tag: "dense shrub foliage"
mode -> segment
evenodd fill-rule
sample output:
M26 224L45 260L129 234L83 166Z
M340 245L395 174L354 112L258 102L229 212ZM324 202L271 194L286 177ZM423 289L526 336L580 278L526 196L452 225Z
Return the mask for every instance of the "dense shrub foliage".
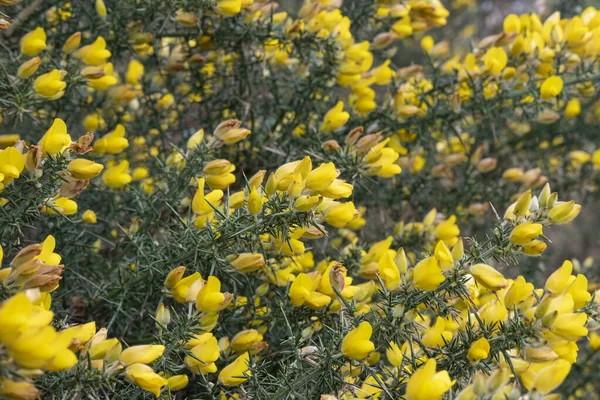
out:
M600 179L600 144L597 129L600 112L600 10L561 6L562 13L507 15L499 32L478 39L467 26L467 45L447 22L474 2L427 0L307 0L295 10L264 0L0 0L0 397L10 399L401 399L520 399L597 398L599 389L596 350L600 350L600 305L593 294L598 273L592 257L549 265L543 254L554 246L545 234L560 231L596 199Z

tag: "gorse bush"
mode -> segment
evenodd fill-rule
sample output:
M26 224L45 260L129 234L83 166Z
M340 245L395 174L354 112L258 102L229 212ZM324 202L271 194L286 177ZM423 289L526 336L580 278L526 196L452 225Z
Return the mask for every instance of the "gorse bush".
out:
M573 15L508 14L501 31L479 40L472 37L468 48L456 41L435 42L431 35L443 37L450 11L438 0L373 1L309 0L293 11L266 0L110 0L82 1L0 0L0 375L1 399L400 399L558 399L562 393L581 398L598 397L596 350L600 349L600 306L593 294L597 275L592 258L549 266L540 261L553 245L544 233L559 231L596 198L600 181L600 145L597 129L600 113L600 12L590 6ZM419 59L406 59L410 43L420 43Z

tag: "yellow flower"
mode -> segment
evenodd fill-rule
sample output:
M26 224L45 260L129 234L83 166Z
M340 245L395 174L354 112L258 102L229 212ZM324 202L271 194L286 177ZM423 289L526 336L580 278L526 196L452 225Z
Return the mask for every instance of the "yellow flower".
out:
M399 367L402 363L404 358L403 353L396 343L392 341L393 342L390 342L389 346L386 350L386 355L390 364L396 367Z
M120 154L123 150L129 146L128 140L125 136L126 132L124 126L118 123L113 131L105 135L94 143L94 151L99 154L109 153L110 154Z
M212 333L204 333L197 336L185 345L188 349L191 345L190 353L193 354L185 356L184 361L189 370L195 373L205 373L205 374L218 372L215 363L219 358L220 351L217 339Z
M47 73L41 75L35 79L34 84L34 89L37 94L50 100L54 100L58 99L64 95L64 91L67 85L66 82L62 82L63 76L63 72L59 71L57 68Z
M442 272L435 257L429 257L419 262L414 268L413 281L418 289L429 291L435 290L445 279L445 277Z
M320 127L321 131L327 133L338 129L345 125L350 117L350 113L343 111L344 107L344 101L338 101L335 106L328 111L325 115L324 119Z
M542 99L549 99L558 96L562 92L563 86L563 79L559 76L552 76L546 79L545 79L540 88L540 94Z
M102 66L103 76L96 78L92 78L88 79L88 85L96 90L101 91L105 91L118 83L118 80L113 67L112 63L107 63Z
M438 316L434 325L428 329L426 333L422 336L422 342L425 346L432 347L442 347L452 339L452 332L445 330L445 320Z
M408 400L440 400L444 395L456 383L450 379L447 371L441 371L436 373L436 359L429 358L426 363L415 371L409 379L406 388L406 395Z
M46 214L55 215L55 214L72 215L76 213L78 208L77 204L74 200L64 197L58 196L51 199L47 199L46 203L42 207L41 211Z
M592 332L589 336L589 340L590 348L594 351L598 351L600 348L600 335L596 332Z
M217 0L217 11L222 14L228 16L233 16L240 13L242 5L242 0Z
M317 191L317 192L325 190L333 183L336 178L338 174L334 164L331 162L327 163L324 163L319 166L311 171L306 178L305 184L308 189Z
M106 40L100 36L91 44L83 47L78 50L77 55L86 65L93 66L100 66L104 64L108 59L112 55L110 51L106 49Z
M530 242L539 236L543 234L543 228L541 224L530 222L532 221L527 221L515 227L511 233L510 237L510 241L514 244L520 245L524 245Z
M321 275L317 272L311 273L313 274L300 273L292 283L290 286L289 294L292 305L297 307L299 306L306 305L313 309L319 309L329 305L331 301L331 297L316 291L319 286L321 279Z
M128 379L136 384L141 388L152 393L157 397L158 397L163 386L167 385L168 380L154 372L152 368L144 364L138 363L127 366L125 374Z
M496 291L502 289L506 287L508 283L504 276L499 272L492 267L488 265L484 264L476 264L471 267L471 273L476 282L481 285L491 290Z
M134 59L129 62L128 67L126 74L126 80L128 84L133 85L137 85L144 74L144 65L139 61Z
M491 47L486 53L483 61L490 74L496 76L500 75L501 71L506 67L508 59L506 52L503 48L499 47Z
M573 267L571 261L565 260L562 265L547 278L545 285L545 289L549 292L555 294L560 294L568 287L569 283L569 279L571 275Z
M570 99L565 108L565 117L570 118L574 118L581 114L581 105L579 99L575 98L572 99L571 100Z
M215 136L219 139L226 144L234 144L246 138L251 132L250 130L243 128L234 128L217 133Z
M185 267L178 267L170 272L165 283L166 287L172 286L171 293L176 301L182 303L195 301L197 295L203 284L202 278L200 273L196 272L182 279L178 279L185 271ZM173 284L176 280L177 282Z
M233 362L222 369L218 377L218 381L225 386L238 386L245 382L251 374L249 367L249 353L245 352L236 358Z
M233 267L238 271L243 273L247 273L256 271L260 269L265 266L265 262L263 254L255 253L239 253L241 254L234 255L227 257L227 259L232 267Z
M248 329L239 332L232 338L231 342L231 346L232 350L238 353L244 352L248 350L254 344L263 341L263 335L254 329Z
M421 47L425 53L429 53L434 46L435 43L434 40L431 36L427 35L422 38L420 44Z
M551 332L552 332L565 340L575 341L588 334L588 330L585 326L587 319L587 315L584 313L564 313L558 315L551 326Z
M85 211L82 216L82 220L86 223L91 224L95 224L97 221L97 217L94 211L89 209Z
M480 360L486 359L488 357L490 350L490 345L486 338L482 337L473 343L470 347L468 353L468 358L471 363L474 363Z
M384 283L387 290L393 290L397 288L401 283L401 279L400 272L394 260L393 256L394 252L391 250L387 250L383 255L379 261L378 266L378 271L380 276Z
M20 43L21 49L21 53L30 56L35 56L42 51L46 49L46 34L43 28L37 27L36 29L28 33L22 38Z
M40 140L38 144L43 154L47 154L53 156L61 152L71 144L71 138L67 131L66 125L62 119L56 118L52 125Z
M505 304L508 309L513 309L514 306L518 306L525 301L530 298L533 294L534 287L532 283L527 283L523 276L519 276L512 284L506 292L504 298Z
M103 170L104 166L87 159L80 158L71 161L68 166L68 169L72 176L77 179L91 179L97 176Z
M559 359L554 361L539 371L536 375L531 388L532 389L542 394L548 394L557 388L565 379L568 375L571 369L571 363L565 360Z
M327 208L324 214L324 218L327 223L337 228L341 228L347 225L351 220L355 218L356 212L354 205L351 201L346 203L335 203Z
M372 333L372 327L370 323L366 321L362 321L359 326L346 334L342 342L342 351L345 356L357 360L364 360L375 348L374 344L370 340Z
M0 190L10 183L15 179L19 177L25 166L25 156L14 147L8 147L0 151L0 176Z
M122 160L119 164L111 166L105 170L102 176L103 182L110 187L117 189L122 188L128 184L132 181L132 177L128 174L129 166L129 162L126 160Z
M181 375L175 375L169 378L166 386L168 387L170 391L176 391L180 390L184 388L188 385L189 381L189 380L188 376L184 374L179 374Z
M165 347L162 345L139 345L130 347L124 350L119 357L119 361L125 365L130 365L136 363L149 364L158 358L164 353Z
M174 104L175 100L174 95L170 93L166 93L168 94L164 94L157 102L156 105L158 109L165 110L169 108Z
M218 278L214 276L209 276L206 283L204 285L200 290L196 298L196 305L198 309L203 312L217 312L227 307L231 301L233 297L230 293L220 293L221 284Z

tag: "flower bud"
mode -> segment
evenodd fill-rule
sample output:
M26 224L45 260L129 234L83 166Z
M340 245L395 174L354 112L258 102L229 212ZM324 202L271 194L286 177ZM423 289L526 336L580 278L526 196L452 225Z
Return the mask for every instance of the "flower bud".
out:
M170 311L169 307L165 307L162 303L158 307L155 319L160 326L165 327L170 323L171 319Z
M100 174L104 167L102 164L99 164L87 159L80 158L71 161L68 166L68 169L72 176L77 179L91 179L95 177Z
M340 150L341 146L339 144L336 140L326 140L322 145L323 150L330 152L336 151Z
M234 268L240 272L245 273L256 271L265 266L265 262L263 254L253 253L242 253L235 255L231 255L226 258L230 265Z
M187 27L193 27L197 25L199 21L199 20L198 16L193 13L189 12L185 12L179 9L176 13L176 21Z
M497 164L497 159L489 157L483 159L477 163L477 170L481 173L488 173L492 171L496 168Z
M23 63L18 69L17 75L21 78L27 78L33 75L38 69L42 62L41 58L37 56Z
M105 72L103 68L101 67L93 66L89 66L84 68L81 72L82 76L88 79L97 79L101 78L105 76Z
M81 32L77 32L68 37L70 38L68 38L64 43L62 51L67 54L69 54L76 50L79 46L81 41Z

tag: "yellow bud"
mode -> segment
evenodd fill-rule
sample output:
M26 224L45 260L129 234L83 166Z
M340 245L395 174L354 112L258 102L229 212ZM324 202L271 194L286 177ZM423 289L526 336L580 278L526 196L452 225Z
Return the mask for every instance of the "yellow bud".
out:
M21 78L27 78L33 75L38 69L42 62L41 58L37 56L25 62L18 68L17 75Z
M62 51L67 54L69 54L76 50L79 46L81 41L81 32L77 32L68 37L63 46L63 47Z

